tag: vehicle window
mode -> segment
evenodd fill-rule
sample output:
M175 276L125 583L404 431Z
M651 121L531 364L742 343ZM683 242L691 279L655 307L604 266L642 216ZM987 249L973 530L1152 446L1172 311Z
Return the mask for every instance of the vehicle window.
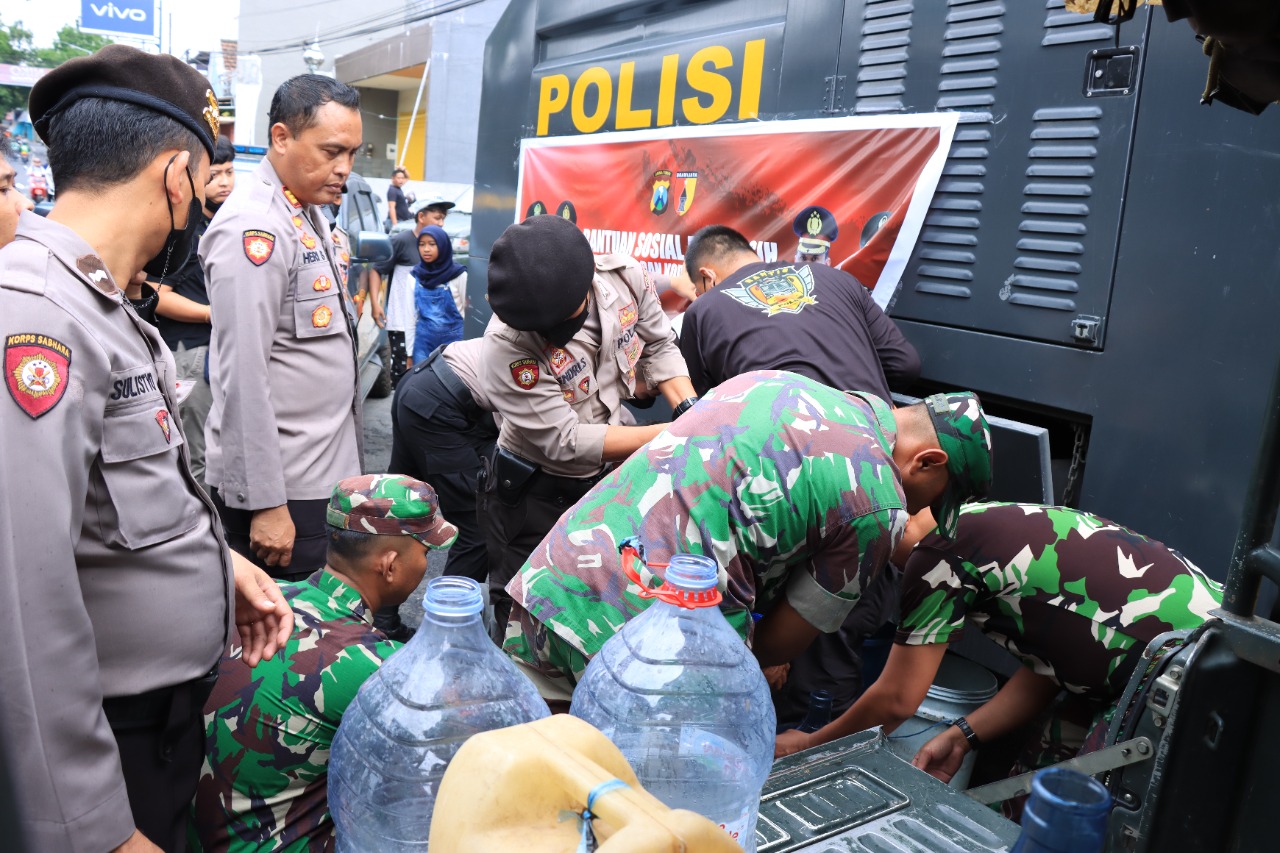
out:
M354 193L356 202L358 222L356 223L359 230L377 230L375 224L375 218L369 192L363 188Z

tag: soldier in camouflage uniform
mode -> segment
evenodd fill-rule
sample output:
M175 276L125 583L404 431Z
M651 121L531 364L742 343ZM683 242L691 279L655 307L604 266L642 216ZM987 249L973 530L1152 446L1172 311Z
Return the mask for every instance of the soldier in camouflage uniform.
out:
M1076 509L1025 504L984 503L963 507L955 541L909 529L894 560L905 559L899 626L895 644L883 674L843 716L811 735L791 731L778 737L780 756L881 724L890 731L915 713L932 683L949 643L960 635L967 620L1024 664L992 701L944 731L921 749L914 764L948 781L969 749L1037 720L1064 689L1068 698L1053 710L1026 769L1070 757L1080 751L1086 730L1108 719L1143 649L1158 633L1196 628L1222 601L1222 589L1176 551L1113 522Z
M703 553L720 563L724 614L765 666L784 663L802 651L818 633L838 629L869 579L885 567L911 513L933 504L951 525L962 501L985 492L990 478L990 433L973 394L935 395L925 404L894 410L873 394L839 391L792 373L759 370L726 381L593 488L559 520L507 588L515 603L503 649L531 675L548 701L568 698L590 659L621 626L649 605L622 571L619 543L637 536L649 559L664 561L678 553ZM752 612L766 614L754 627Z
M220 665L218 683L205 707L206 757L195 799L192 846L198 851L319 851L332 844L333 824L327 809L327 764L330 746L344 712L365 680L402 644L388 640L373 624L373 613L381 604L400 604L416 589L426 571L428 550L450 546L458 530L438 514L435 492L425 483L398 475L369 475L345 479L335 487L325 515L329 533L326 567L302 582L281 584L295 617L295 629L286 646L273 658L251 671L240 659L240 648L233 646Z

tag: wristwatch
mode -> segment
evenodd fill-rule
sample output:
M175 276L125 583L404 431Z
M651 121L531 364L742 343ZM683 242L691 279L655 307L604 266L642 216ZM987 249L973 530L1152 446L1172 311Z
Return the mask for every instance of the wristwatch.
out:
M953 725L959 729L969 744L971 750L977 750L981 745L981 740L972 729L964 717L960 717L954 721Z
M673 410L673 420L677 419L693 407L699 398L695 395L680 402Z

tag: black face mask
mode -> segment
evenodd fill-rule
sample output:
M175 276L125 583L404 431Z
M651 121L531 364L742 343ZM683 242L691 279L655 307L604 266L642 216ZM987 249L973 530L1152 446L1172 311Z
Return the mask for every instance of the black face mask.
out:
M589 299L577 315L563 320L541 333L546 339L558 347L564 347L585 324L590 312L590 303Z
M186 226L182 230L177 229L174 223L172 207L170 205L171 229L162 251L144 265L143 271L154 280L162 281L168 272L180 269L189 260L202 216L202 205L195 193L193 179L188 168L187 174L192 193ZM167 173L174 159L165 168L165 184L167 187Z

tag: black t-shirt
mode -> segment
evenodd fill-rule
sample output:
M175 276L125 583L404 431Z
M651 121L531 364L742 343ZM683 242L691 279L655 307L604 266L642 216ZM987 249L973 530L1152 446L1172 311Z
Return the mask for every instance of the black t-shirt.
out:
M176 293L202 305L209 305L204 276L198 256L199 240L207 230L210 220L202 214L200 226L187 263L172 275L166 277L164 284L171 286ZM180 343L184 344L188 349L210 345L211 327L210 323L193 323L174 320L156 315L157 328L170 349L176 351Z
M848 273L821 264L750 263L698 299L685 311L679 344L688 366L690 378L700 394L734 376L759 369L792 371L838 389L871 392L889 401L889 382L911 381L919 375L920 361L915 349L871 298L870 292Z
M391 239L392 254L388 259L375 265L377 271L389 289L392 272L396 267L404 265L414 266L422 260L418 250L418 235L411 229L392 234Z
M391 184L387 192L387 200L389 205L394 205L397 221L406 221L410 216L408 198L401 188Z

